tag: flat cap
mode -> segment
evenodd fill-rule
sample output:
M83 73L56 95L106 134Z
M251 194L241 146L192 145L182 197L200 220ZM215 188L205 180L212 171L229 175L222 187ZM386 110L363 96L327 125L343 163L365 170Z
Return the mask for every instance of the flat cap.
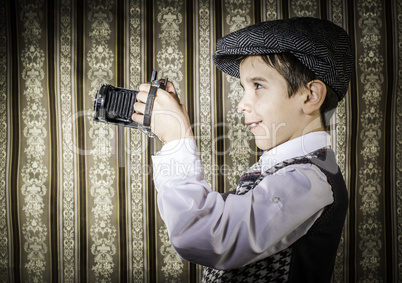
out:
M219 69L232 76L239 78L239 55L259 55L288 52L292 54L321 80L333 89L341 100L345 95L347 91L353 68L354 61L353 50L350 39L345 30L330 21L307 17L298 17L290 19L262 22L239 30L231 33L218 40L217 45L217 49L213 56L214 62Z

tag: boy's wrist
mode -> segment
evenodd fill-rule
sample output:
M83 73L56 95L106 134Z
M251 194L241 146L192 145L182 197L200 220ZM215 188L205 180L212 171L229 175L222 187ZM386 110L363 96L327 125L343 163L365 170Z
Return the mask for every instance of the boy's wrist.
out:
M188 139L192 139L193 138L193 134L191 130L192 129L189 129L185 131L185 133L178 136L179 135L170 135L172 136L167 135L163 140L163 143L166 144L176 140Z

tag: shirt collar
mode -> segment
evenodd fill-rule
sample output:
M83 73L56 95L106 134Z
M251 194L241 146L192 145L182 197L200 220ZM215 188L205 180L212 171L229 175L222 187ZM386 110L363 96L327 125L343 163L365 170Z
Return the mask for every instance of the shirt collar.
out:
M320 131L316 132L312 132L307 134L288 141L281 144L269 150L264 152L260 158L261 166L261 172L263 172L275 165L281 162L291 158L302 156L317 150L321 148L326 147L331 145L330 139L330 135L324 131Z

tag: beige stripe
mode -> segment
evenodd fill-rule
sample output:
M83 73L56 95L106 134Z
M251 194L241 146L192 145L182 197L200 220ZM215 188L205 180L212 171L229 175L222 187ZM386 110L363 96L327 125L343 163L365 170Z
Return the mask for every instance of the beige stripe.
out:
M116 64L115 59L116 25L116 1L109 0L100 2L91 0L86 2L85 23L85 63L86 63L84 100L86 136L86 145L85 156L87 168L87 192L86 196L87 210L86 220L88 251L88 281L119 282L119 271L118 261L119 257L118 228L117 230L119 201L118 188L118 131L116 126L93 122L93 103L97 90L102 83L109 83L115 86L116 76L115 72Z
M182 104L186 105L187 100L185 76L186 65L185 54L185 43L184 39L185 33L185 23L186 19L184 14L185 6L185 1L173 0L166 4L166 1L156 0L154 8L155 14L154 20L155 28L154 40L156 53L156 63L161 76L168 76L169 80L173 82ZM157 277L157 281L175 281L179 282L187 279L184 271L185 263L180 259L172 247L168 236L166 227L157 212L156 226L157 228L157 247L158 251L157 256L157 266L158 270Z
M128 205L129 211L128 216L129 232L128 243L131 254L129 267L132 269L130 282L139 282L137 283L147 282L147 261L148 255L146 251L147 241L145 225L147 219L146 214L146 197L147 185L146 183L148 171L145 163L146 143L145 135L139 130L132 130L127 132L127 147L129 147L129 152L127 152L128 166L127 167L129 180L127 185L128 191ZM129 57L128 59L129 75L127 76L129 80L128 84L131 89L138 89L139 85L144 81L143 76L143 60L144 44L143 40L144 36L143 32L144 26L144 13L142 12L144 8L144 3L139 0L129 0L129 27L127 31Z
M19 196L20 206L19 215L22 238L21 246L23 267L21 274L22 280L36 280L40 282L49 281L50 277L49 246L49 213L48 199L49 193L49 173L48 162L49 155L47 151L49 144L49 131L45 126L48 122L44 95L47 91L44 87L46 80L45 70L46 66L45 47L43 46L44 30L46 17L42 12L44 1L38 1L34 5L29 5L23 0L19 7L21 38L20 72L21 106L21 136L20 167L20 186Z
M78 203L77 196L77 169L75 131L75 122L72 117L72 113L76 113L74 98L73 74L74 70L74 57L75 51L73 43L73 9L71 1L65 0L60 3L57 7L58 32L59 36L57 55L57 85L58 96L57 94L59 131L59 162L60 166L59 179L60 195L59 199L60 221L59 226L60 252L59 256L62 281L73 281L78 277L77 262L77 250L78 246L77 241L77 223L76 204Z

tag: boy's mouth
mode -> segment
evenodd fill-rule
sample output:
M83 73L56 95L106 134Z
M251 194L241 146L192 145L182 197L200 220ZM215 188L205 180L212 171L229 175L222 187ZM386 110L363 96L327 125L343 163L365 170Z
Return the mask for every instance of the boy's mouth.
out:
M258 125L262 122L261 121L257 122L247 123L248 127L249 125L250 130L252 130L257 127L258 127Z

